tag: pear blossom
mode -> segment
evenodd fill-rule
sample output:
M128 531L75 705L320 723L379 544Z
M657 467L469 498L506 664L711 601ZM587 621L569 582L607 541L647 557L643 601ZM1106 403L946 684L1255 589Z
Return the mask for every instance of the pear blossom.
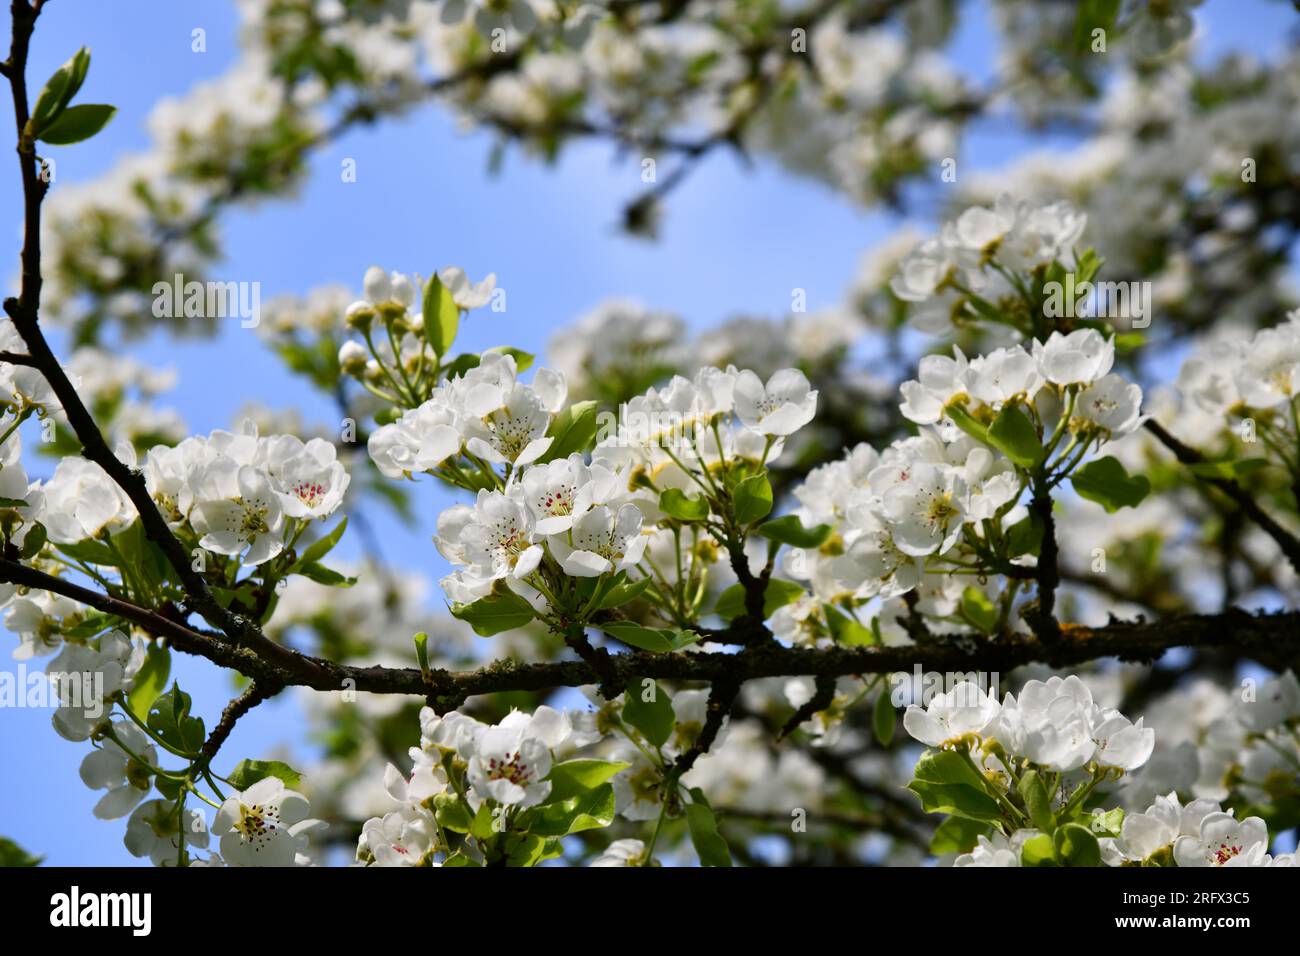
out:
M1246 867L1263 865L1269 843L1266 825L1261 818L1252 816L1239 821L1229 812L1215 812L1205 816L1194 834L1179 836L1174 844L1174 858L1180 867Z
M1044 343L1034 341L1033 350L1047 381L1060 385L1079 384L1090 384L1098 381L1110 371L1114 361L1114 340L1104 337L1094 329L1080 329L1065 335L1054 331Z
M567 535L552 537L549 547L565 573L578 577L592 577L611 571L624 570L639 563L648 541L641 533L642 521L641 511L634 504L625 504L615 510L603 505L592 508L576 519Z
M747 427L763 435L784 437L794 433L812 420L816 412L817 391L812 389L806 376L796 369L782 369L773 374L765 386L754 372L747 370L741 371L734 383L734 396L737 415Z
M229 866L290 866L304 862L308 833L319 826L320 821L309 819L310 805L304 796L286 788L282 779L267 776L244 790L228 795L217 812L211 833L219 838L221 856Z
M255 566L277 556L284 548L284 509L281 495L277 493L268 474L248 465L238 466L233 459L223 459L207 467L199 479L196 505L192 517L194 528L201 536L199 545L222 555L241 556L244 565Z
M175 803L161 799L152 799L140 804L128 819L124 840L127 849L134 857L147 857L155 866L176 866L183 845L187 852L191 849L207 849L210 837L203 815L193 807L186 807L183 815L177 815Z
M467 310L478 308L488 303L492 297L496 282L496 274L490 274L479 283L472 283L463 269L452 265L438 271L439 279L451 294L454 302L460 309Z
M997 700L980 686L964 680L945 693L937 694L923 708L914 704L908 706L904 714L904 728L917 740L934 747L950 747L971 739L977 739L984 735L998 718L1000 710Z
M593 867L634 867L646 865L647 860L647 853L645 845L640 839L621 839L613 842L589 865Z
M82 761L79 772L82 781L91 789L107 791L92 811L99 819L116 819L127 815L147 796L152 786L152 779L148 767L157 765L157 753L150 740L138 726L126 720L119 720L112 723L113 736L92 752Z
M116 534L130 526L136 520L136 511L126 494L97 464L81 458L62 458L51 479L41 487L44 499L39 519L46 527L51 541L70 544L99 537L103 533Z

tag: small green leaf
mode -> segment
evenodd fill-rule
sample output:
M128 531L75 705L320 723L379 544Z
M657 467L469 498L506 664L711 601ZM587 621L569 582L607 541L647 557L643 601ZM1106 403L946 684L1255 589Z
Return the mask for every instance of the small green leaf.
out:
M165 687L170 674L170 651L159 644L155 643L149 646L142 665L133 678L131 691L128 697L128 706L131 712L142 720L146 720L150 709Z
M615 622L599 626L602 630L626 644L647 651L662 653L673 652L694 643L700 639L700 635L694 632L669 629L652 629L630 622Z
M919 758L914 770L914 777L919 780L937 784L967 786L983 791L985 784L984 780L972 764L953 751L928 750Z
M962 614L977 630L984 634L991 634L996 629L998 621L998 612L986 594L980 589L974 586L967 586L963 592L960 606Z
M88 539L73 543L56 543L55 547L65 555L86 564L104 567L117 567L120 562L118 557L106 544L92 539Z
M1030 770L1023 775L1018 784L1018 789L1034 827L1050 834L1055 828L1055 823L1051 808L1049 795L1044 781L1037 771Z
M21 554L24 559L30 559L36 556L44 546L48 539L47 531L44 525L39 522L35 522L28 529L23 540Z
M973 417L960 404L954 403L945 407L944 415L961 429L972 437L984 444L991 444L988 434L988 428Z
M1088 828L1099 838L1106 837L1117 838L1121 836L1124 816L1123 808L1116 808L1110 811L1094 810L1088 818Z
M1006 538L1009 556L1014 558L1027 554L1031 554L1036 556L1040 553L1044 526L1041 518L1036 514L1032 512L1008 529Z
M651 584L651 579L647 577L632 581L625 581L617 584L604 593L598 605L598 609L609 609L619 607L628 603L640 596Z
M1046 834L1041 834L1026 841L1022 847L1021 856L1021 862L1024 867L1053 867L1059 865L1056 856L1056 852L1052 837Z
M717 822L714 813L704 800L702 792L697 788L693 788L690 792L696 801L686 805L685 809L690 837L699 857L701 865L707 867L732 867L730 851L725 840L718 831Z
M544 836L560 837L579 832L607 827L613 822L615 811L615 798L612 786L606 782L567 799L543 805L539 808L529 828L532 833Z
M992 831L989 824L954 816L946 819L936 829L929 846L930 852L936 855L952 853L967 853L977 845L979 836L986 836Z
M289 789L299 785L301 781L301 774L282 761L266 761L245 759L238 764L228 778L232 786L241 791L246 790L254 784L269 777L280 779Z
M1107 456L1088 463L1072 474L1071 479L1075 491L1082 497L1102 505L1108 513L1113 513L1123 507L1137 506L1146 496L1150 489L1150 482L1144 475L1130 476L1120 462L1113 457Z
M358 579L354 576L346 576L339 572L317 563L307 563L297 568L295 573L299 574L319 584L335 587L352 587Z
M873 730L877 739L882 746L888 747L891 742L896 728L897 716L896 710L891 699L888 687L884 687L878 695L873 708Z
M679 488L668 488L660 495L659 508L671 518L686 522L696 522L701 521L708 517L710 510L709 502L702 496L692 498L683 493Z
M921 799L922 807L927 813L941 813L959 816L978 821L995 821L1001 819L1001 811L996 801L986 793L968 786L939 784L921 780L914 780L907 786Z
M473 823L473 819L465 802L457 795L453 793L444 793L434 796L434 805L437 822L445 829L464 834L469 833Z
M422 300L423 331L426 340L440 359L448 354L457 336L460 316L460 311L451 294L435 273L426 283Z
M538 464L566 458L572 454L587 451L593 442L598 424L598 404L594 401L582 401L574 404L562 410L551 423L546 434L554 439L545 453L538 459Z
M111 119L116 111L115 107L102 104L84 104L66 108L45 128L38 135L39 139L51 145L69 145L89 139L99 132Z
M732 493L735 519L742 525L747 525L766 517L771 511L773 504L773 492L766 474L756 474L745 478L738 483Z
M318 562L324 558L338 543L347 527L347 519L345 515L336 526L328 533L307 547L298 559L295 566L303 566Z
M882 643L878 630L878 625L874 627L866 627L854 618L829 604L823 605L829 630L836 643L848 646L874 646Z
M1069 867L1096 867L1101 865L1100 847L1096 836L1085 826L1075 823L1068 823L1056 830L1053 840L1057 855Z
M778 578L770 578L764 593L764 619L768 618L780 608L796 600L805 593L804 588L794 582ZM725 620L729 621L745 613L745 592L742 585L736 584L724 590L719 596L714 613Z
M0 837L0 868L22 868L38 866L44 858L32 856L12 840L4 837Z
M155 699L146 717L146 725L169 745L186 754L197 755L205 740L204 720L190 715L191 700L189 695L180 690L174 681L171 690Z
M989 444L1001 451L1017 466L1027 469L1037 466L1044 458L1044 449L1032 422L1016 405L1005 404L987 431Z
M819 524L809 528L805 527L795 515L786 515L767 521L756 529L758 534L771 540L798 548L807 549L817 549L828 540L833 530L829 525Z
M451 613L456 617L469 623L477 635L486 637L525 626L535 619L536 615L532 605L525 599L506 587L499 587L490 594L479 600L469 604L456 604L451 609Z
M554 764L547 778L552 782L552 789L549 797L550 801L563 801L600 786L631 765L624 762L582 758L569 760Z
M469 832L472 836L481 841L491 840L496 834L493 825L494 818L492 806L489 801L483 800L471 821Z
M51 76L40 93L31 114L31 125L37 135L67 107L82 85L87 74L90 62L90 50L83 46Z
M646 686L641 680L633 679L628 684L624 694L623 719L630 725L642 733L651 744L657 747L666 743L673 731L676 719L670 696L662 687L653 682Z

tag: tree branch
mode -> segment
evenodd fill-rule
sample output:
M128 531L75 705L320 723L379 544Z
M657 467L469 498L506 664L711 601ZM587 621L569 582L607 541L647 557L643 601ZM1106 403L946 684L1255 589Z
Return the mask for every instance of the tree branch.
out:
M1262 509L1251 494L1231 479L1212 477L1196 474L1199 480L1216 488L1232 500L1264 531L1273 538L1296 571L1300 574L1300 539L1283 527ZM1172 452L1180 463L1189 466L1206 462L1205 456L1179 440L1153 419L1147 419L1145 426L1162 444Z

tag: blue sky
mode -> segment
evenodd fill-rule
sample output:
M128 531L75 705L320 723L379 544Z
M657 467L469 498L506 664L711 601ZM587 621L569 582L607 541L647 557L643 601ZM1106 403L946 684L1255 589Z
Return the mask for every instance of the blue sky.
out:
M512 151L498 177L487 174L490 137L460 133L447 113L432 107L402 120L354 132L314 157L308 181L297 197L236 210L221 223L227 256L213 277L261 282L263 298L339 281L356 289L367 265L424 273L454 262L476 277L495 271L509 298L504 315L485 311L468 321L460 345L470 350L506 343L541 353L550 334L609 296L624 296L678 312L699 328L743 312L776 317L788 311L791 288L805 288L811 310L835 304L854 278L862 254L897 225L888 215L863 211L819 184L792 178L766 163L745 170L731 155L712 155L672 197L658 243L624 238L616 229L622 203L640 189L640 166L596 142L567 148L557 166L547 168ZM146 116L155 102L224 72L237 56L233 4L226 1L52 0L43 15L33 45L29 77L35 88L82 43L93 49L93 62L82 100L119 106L114 122L91 143L59 150L57 185L94 179L126 154L147 148ZM49 710L0 709L0 831L54 864L132 864L122 845L123 821L97 821L90 815L97 796L82 785L76 771L88 748L58 739L49 726ZM275 408L300 408L307 420L333 418L333 412L261 346L254 333L232 321L215 340L178 342L159 335L134 348L137 359L179 369L180 385L166 398L198 432L229 425L238 407L253 399ZM1275 0L1210 0L1199 15L1208 30L1207 55L1233 48L1265 56L1279 48L1296 15L1289 5ZM233 758L263 755L279 740L302 746L303 723L291 695L261 706L240 723L225 750ZM373 510L390 559L437 574L428 527L407 528ZM229 677L202 662L183 660L173 670L210 724L231 693ZM965 168L999 165L1034 142L999 125L974 131L962 159ZM977 5L952 45L958 63L978 77L987 71L990 53L987 12ZM11 255L8 276L15 275L21 218L15 170L4 165L10 184L0 189L0 255ZM357 160L357 182L342 183L338 170L345 157ZM190 52L191 30L207 31L207 53Z

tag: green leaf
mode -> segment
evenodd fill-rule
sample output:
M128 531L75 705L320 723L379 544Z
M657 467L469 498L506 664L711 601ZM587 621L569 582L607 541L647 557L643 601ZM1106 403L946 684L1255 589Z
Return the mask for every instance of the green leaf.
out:
M346 576L339 572L317 563L308 563L296 568L296 573L301 575L319 584L335 587L352 587L358 579L354 576Z
M545 453L538 459L538 464L565 458L572 454L588 451L594 439L598 423L598 403L594 401L582 401L574 404L562 410L551 423L546 433L554 439Z
M228 778L232 786L241 791L245 790L262 779L273 777L281 780L289 789L299 785L301 781L301 774L282 761L266 761L245 759L238 764Z
M494 819L492 806L489 801L484 800L472 819L469 831L470 835L481 841L491 840L496 834L493 825Z
M630 602L640 596L651 584L651 579L647 577L632 581L625 581L617 584L604 593L598 605L598 609L607 609L619 607Z
M90 61L90 51L83 46L50 77L38 97L31 115L32 127L36 135L63 111L81 87L87 74Z
M770 578L764 593L764 619L768 618L780 608L795 601L805 592L804 588L794 582L777 578ZM736 584L724 590L718 599L714 613L725 620L729 621L745 613L745 593L742 585Z
M821 547L830 537L832 529L829 525L819 524L807 529L795 515L787 515L767 521L756 529L758 534L773 541L804 549L813 549Z
M1101 865L1100 847L1097 839L1087 827L1077 823L1068 823L1059 828L1052 837L1057 855L1068 867L1096 867Z
M437 794L434 798L435 815L438 823L445 829L464 834L469 833L473 823L473 819L470 815L468 807L458 795L451 793Z
M552 789L549 797L550 801L565 800L600 786L631 765L623 762L584 758L569 760L554 764L547 778L552 782Z
M702 866L709 867L730 867L732 863L730 852L725 840L718 831L716 818L712 810L704 800L702 792L696 787L690 791L695 802L686 805L685 810L690 836Z
M1055 828L1055 822L1051 808L1050 799L1045 783L1037 771L1031 770L1023 775L1018 784L1018 790L1034 827L1050 834Z
M766 474L756 474L745 478L738 483L732 493L735 519L742 525L747 525L766 517L771 511L773 504L773 492Z
M0 867L34 867L40 864L44 858L33 856L25 851L12 840L4 837L0 837Z
M462 376L472 369L477 367L481 362L480 355L473 353L465 353L458 356L443 367L442 374L449 380Z
M1082 497L1102 505L1108 513L1113 513L1123 507L1133 507L1140 503L1150 490L1150 481L1144 476L1130 476L1120 462L1113 457L1107 456L1088 463L1073 474L1071 480L1075 491Z
M1121 837L1124 814L1123 808L1116 808L1109 811L1095 810L1088 817L1088 827L1098 838L1107 837L1116 838Z
M458 331L460 311L451 294L435 273L426 283L422 300L423 331L426 340L436 353L440 359L447 355L455 340Z
M652 682L650 687L644 686L641 680L631 679L624 693L623 719L642 734L651 744L657 747L667 742L675 726L675 714L670 696L662 687Z
M44 546L48 539L47 529L39 522L34 522L24 536L21 554L24 559L30 559L36 556Z
M1042 462L1045 452L1034 426L1026 414L1013 404L1005 404L989 428L987 434L989 444L1001 451L1017 466L1027 469L1033 468Z
M828 627L832 636L837 643L847 646L875 646L881 643L878 627L867 627L849 615L828 604L823 605Z
M1056 856L1056 852L1052 837L1046 834L1041 834L1026 841L1022 847L1021 856L1021 862L1024 867L1053 867L1059 865Z
M146 720L150 709L165 687L170 674L170 650L154 642L145 653L144 662L133 678L132 688L128 697L128 706L131 712L142 720Z
M702 496L692 498L683 493L679 488L668 488L660 495L659 508L671 518L686 522L694 522L701 521L708 517L710 510L709 502Z
M534 834L523 834L512 837L513 845L509 845L507 852L507 866L516 867L533 867L542 859L549 842L545 837Z
M50 145L69 145L89 139L99 132L111 119L116 111L115 107L103 104L84 104L66 108L46 127L38 133L38 138Z
M171 690L155 699L146 718L146 725L169 745L186 754L197 755L206 737L203 719L190 715L191 700L189 695L180 690L174 681Z
M998 612L986 594L980 589L974 586L967 586L963 592L960 607L963 616L983 634L991 634L996 629L998 621Z
M456 604L451 609L452 615L469 623L477 635L486 637L525 626L535 619L536 615L532 605L525 599L506 587L499 587L493 592L481 599L470 604Z
M348 520L345 515L336 526L328 533L307 547L301 554L296 563L295 567L316 563L323 559L338 543L347 527Z
M55 547L65 555L83 563L104 567L117 567L120 562L117 556L106 544L92 539L87 539L82 541L68 544L56 543Z
M1078 53L1088 53L1091 49L1093 30L1102 29L1108 34L1113 30L1122 0L1080 0L1075 26L1074 39L1074 50ZM1088 255L1094 255L1091 249L1085 255L1085 263ZM1089 278L1096 273L1094 269L1090 274L1085 273ZM1097 267L1100 268L1100 260L1097 260Z
M652 629L630 622L615 622L601 625L602 630L626 644L647 651L662 653L673 652L700 640L700 635L694 632L669 629Z
M929 750L919 759L914 772L915 778L908 787L921 798L923 808L928 812L947 813L981 821L1000 820L1001 812L998 803L986 792L983 778L972 765L954 752Z
M560 837L579 832L607 827L613 822L615 811L615 798L612 786L606 782L565 800L542 805L538 810L529 827L531 832L539 835Z
M937 855L952 853L967 853L977 845L979 836L986 836L992 831L989 824L954 816L943 821L936 830L931 840L929 848L931 853Z
M968 786L983 791L985 784L984 779L969 761L965 760L954 751L927 750L919 759L914 769L914 777L919 780L937 784Z
M908 786L921 800L923 809L929 813L940 813L959 816L978 821L995 821L1001 818L1000 808L996 801L985 792L968 786L939 784L921 780L913 780Z
M1010 557L1018 557L1027 554L1031 554L1036 556L1040 553L1044 527L1042 519L1036 514L1032 512L1008 529L1006 539Z
M873 708L873 730L877 739L883 746L888 747L892 741L897 721L897 713L890 696L889 688L885 686L878 695Z
M974 418L959 404L953 404L945 407L944 415L961 429L972 437L984 444L991 444L988 434L988 428Z

